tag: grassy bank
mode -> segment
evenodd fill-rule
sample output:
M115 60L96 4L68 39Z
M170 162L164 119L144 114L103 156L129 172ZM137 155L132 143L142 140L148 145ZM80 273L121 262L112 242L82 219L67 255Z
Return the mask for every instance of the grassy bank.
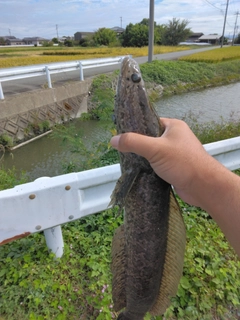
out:
M163 95L175 94L199 89L203 89L212 86L217 86L237 81L240 81L240 59L225 62L217 63L195 62L195 63L184 61L154 61L150 64L146 63L140 66L144 80L151 83L161 84L164 88Z

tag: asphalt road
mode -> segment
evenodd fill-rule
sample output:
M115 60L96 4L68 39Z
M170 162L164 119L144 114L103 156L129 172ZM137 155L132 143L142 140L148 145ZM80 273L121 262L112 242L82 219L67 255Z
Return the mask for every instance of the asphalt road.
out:
M46 76L37 76L39 77L34 77L23 79L2 82L2 87L5 99L8 96L28 91L41 89L47 86L47 81ZM183 56L190 55L190 54L214 49L219 47L207 47L195 49L182 51L163 54L154 55L152 60L175 60ZM79 71L73 71L69 72L55 74L51 75L52 83L53 87L60 85L64 83L70 83L73 81L79 81ZM92 77L98 74L101 74L111 72L119 68L119 64L111 65L112 66L84 69L84 78ZM140 64L148 61L148 57L140 57L134 59Z

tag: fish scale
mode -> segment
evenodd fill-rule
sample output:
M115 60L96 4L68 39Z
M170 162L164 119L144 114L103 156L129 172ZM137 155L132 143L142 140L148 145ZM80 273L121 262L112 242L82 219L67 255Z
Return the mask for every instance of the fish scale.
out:
M180 209L170 185L159 177L153 170L147 160L133 153L120 153L120 163L122 174L118 181L111 197L111 204L119 206L120 210L124 207L124 224L116 230L112 244L112 271L113 275L112 292L115 311L123 311L118 315L118 320L142 320L148 311L153 315L162 315L170 304L172 296L176 295L178 284L182 274L185 246L185 228ZM146 91L139 67L134 59L127 57L122 62L118 83L115 105L115 114L117 133L134 132L159 138L163 130L156 112L149 103Z

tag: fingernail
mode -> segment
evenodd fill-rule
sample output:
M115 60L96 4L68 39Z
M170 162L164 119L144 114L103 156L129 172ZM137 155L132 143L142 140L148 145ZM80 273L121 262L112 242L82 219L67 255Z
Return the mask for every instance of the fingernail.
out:
M118 147L120 136L121 135L117 135L113 137L112 137L110 141L110 145L111 144L113 148L117 149Z

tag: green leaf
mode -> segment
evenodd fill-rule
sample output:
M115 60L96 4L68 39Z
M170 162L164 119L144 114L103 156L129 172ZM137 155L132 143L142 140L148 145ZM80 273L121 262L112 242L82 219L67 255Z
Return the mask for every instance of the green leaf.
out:
M189 289L191 286L190 282L189 281L186 277L182 277L180 281L181 286L185 289Z

